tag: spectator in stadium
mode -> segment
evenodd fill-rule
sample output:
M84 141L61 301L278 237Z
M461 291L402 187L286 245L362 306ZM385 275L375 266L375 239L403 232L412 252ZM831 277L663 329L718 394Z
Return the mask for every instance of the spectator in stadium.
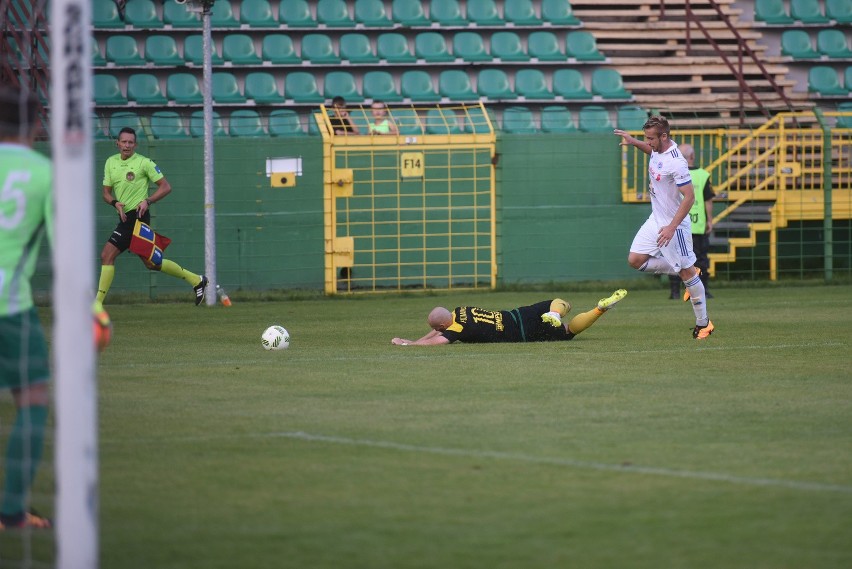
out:
M671 139L669 123L663 116L653 115L643 125L644 141L639 141L621 129L615 129L613 133L621 138L621 145L634 146L649 156L649 191L651 198L651 214L634 237L628 257L628 263L635 269L656 274L679 275L691 300L696 322L692 335L694 339L702 340L708 338L714 330L714 326L707 313L705 290L695 265L696 257L692 249L691 229L688 214L695 200L694 190L687 162L683 157L677 144Z
M532 305L501 311L493 311L475 307L461 306L451 311L443 307L435 307L426 318L432 331L416 341L397 337L392 339L392 344L401 346L418 345L443 345L458 341L468 343L528 342L567 341L588 328L599 318L627 295L627 290L619 289L610 296L600 300L592 310L575 316L566 324L563 320L571 308L569 303L561 299L545 300Z
M51 528L51 521L27 509L30 490L42 457L50 396L49 384L50 372L46 340L32 298L30 281L35 269L41 241L46 233L51 245L53 240L53 206L52 167L49 160L32 149L37 130L35 125L37 103L34 97L22 96L19 90L4 85L0 90L0 188L4 189L0 201L0 325L0 388L10 390L16 407L16 417L10 431L4 462L5 480L0 508L0 531L15 528Z
M96 301L102 303L114 279L116 258L130 246L136 220L150 225L150 206L168 195L172 188L154 161L135 152L137 141L135 130L129 127L121 128L117 142L119 153L106 159L103 183L103 200L117 211L120 221L111 234L101 253L102 264ZM192 273L171 260L163 258L160 265L140 256L146 267L186 281L194 290L196 307L203 301L208 281L205 276ZM148 197L149 185L153 181L157 186L156 191Z
M331 124L334 131L335 135L345 135L349 134L356 135L360 134L358 126L351 121L345 100L342 96L337 96L332 99L332 107L333 113L330 117Z
M371 106L372 120L369 124L369 128L370 134L384 135L387 134L398 135L398 129L396 124L388 116L388 109L386 104L382 101L374 101Z
M709 253L710 241L709 236L712 229L713 206L712 201L715 196L710 179L710 175L707 170L695 167L695 150L690 144L680 144L680 150L688 164L692 181L696 194L703 196L702 200L696 199L689 213L691 224L693 250L696 256L695 266L700 270L699 276L705 288L706 298L714 298L709 291ZM671 299L680 299L681 280L678 276L670 275ZM685 296L684 301L688 300L689 296Z

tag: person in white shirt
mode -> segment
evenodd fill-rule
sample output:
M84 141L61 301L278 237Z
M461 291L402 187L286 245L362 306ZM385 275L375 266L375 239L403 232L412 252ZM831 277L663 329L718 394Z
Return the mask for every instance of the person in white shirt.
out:
M692 247L691 226L688 214L695 200L694 190L687 162L672 139L668 122L663 116L651 116L644 125L644 141L638 140L621 129L614 130L614 134L621 137L620 145L633 146L649 155L649 190L652 208L651 214L637 233L630 248L628 263L635 269L656 274L679 275L683 281L691 301L696 321L692 337L701 340L708 338L715 328L708 316L705 289L695 266L696 258Z

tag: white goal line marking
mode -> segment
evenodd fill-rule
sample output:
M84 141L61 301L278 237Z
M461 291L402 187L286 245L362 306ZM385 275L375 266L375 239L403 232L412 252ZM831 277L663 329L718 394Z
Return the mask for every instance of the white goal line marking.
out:
M683 470L655 467L611 464L550 457L537 457L531 455L496 451L461 449L413 445L393 442L330 436L298 431L294 432L281 432L255 436L275 437L323 443L376 448L407 452L421 453L468 458L480 458L569 467L588 470L650 475L679 478L715 481L751 486L766 487L777 487L803 491L834 492L852 494L852 486L767 478L753 478L720 473Z

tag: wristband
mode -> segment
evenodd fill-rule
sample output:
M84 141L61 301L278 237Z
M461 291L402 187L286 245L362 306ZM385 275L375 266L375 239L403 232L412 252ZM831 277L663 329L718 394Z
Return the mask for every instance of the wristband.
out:
M113 199L110 203L110 204L113 208L118 202L118 200L117 199Z
M152 204L151 200L146 198L145 200L149 208Z

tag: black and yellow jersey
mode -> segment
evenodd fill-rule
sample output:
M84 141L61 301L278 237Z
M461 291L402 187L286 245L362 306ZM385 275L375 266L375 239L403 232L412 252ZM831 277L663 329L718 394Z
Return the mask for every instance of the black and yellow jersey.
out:
M528 306L521 307L507 311L493 311L476 307L456 307L452 312L453 320L451 325L440 333L452 343L458 341L468 343L525 342L558 341L571 340L575 335L566 331L563 326L555 327L542 321L541 316L550 310L551 299Z

